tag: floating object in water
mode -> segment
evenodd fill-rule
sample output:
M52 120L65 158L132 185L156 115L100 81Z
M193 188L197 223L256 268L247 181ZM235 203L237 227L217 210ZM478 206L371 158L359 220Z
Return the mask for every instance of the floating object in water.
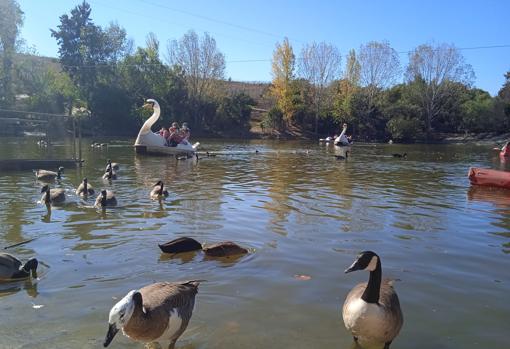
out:
M355 341L361 344L380 345L387 349L398 334L403 324L403 318L397 294L389 281L385 280L381 283L382 270L380 257L372 251L365 251L360 253L354 262L345 272L346 273L358 270L366 270L370 272L370 277L368 283L360 283L351 290L347 296L343 306L342 316L346 329L352 333Z
M471 167L468 173L468 177L472 185L492 186L506 188L510 189L510 172L488 169L481 168L477 168Z
M170 341L169 349L173 349L177 340L186 329L192 315L195 300L200 280L181 282L161 282L148 285L138 290L133 290L112 307L109 314L109 327L103 345L107 347L121 328L124 334L133 340L146 343L166 341Z
M204 253L208 256L215 257L224 257L236 255L244 254L248 253L248 250L230 241L225 241L227 242L222 242L207 246L203 248Z
M38 180L45 181L52 181L56 179L61 179L61 175L64 170L64 169L61 165L56 172L47 170L39 169L34 171L35 174Z
M407 158L407 153L399 154L401 153L396 153L392 154L393 157L398 158Z
M157 101L153 99L148 99L144 105L144 108L153 108L153 113L151 117L145 121L139 132L134 145L136 153L147 154L145 153L167 155L173 155L185 153L192 156L197 150L200 144L199 142L192 144L186 141L183 141L176 146L168 146L167 141L164 137L157 133L152 132L151 129L152 125L160 118L160 107Z
M94 189L89 183L88 185L88 180L87 178L83 178L83 180L76 190L76 195L83 196L93 195L94 193Z
M172 254L178 253L189 252L203 249L202 248L202 245L194 239L187 237L181 237L166 243L158 245L161 250L166 253L174 253Z
M23 266L22 262L12 255L7 253L0 253L0 280L8 280L28 278L31 274L33 278L37 277L36 272L38 266L38 262L36 258L29 259Z
M64 189L51 189L50 190L49 185L46 185L41 188L41 193L43 193L42 197L41 198L41 202L47 204L47 205L52 204L57 204L62 203L66 200L65 191Z

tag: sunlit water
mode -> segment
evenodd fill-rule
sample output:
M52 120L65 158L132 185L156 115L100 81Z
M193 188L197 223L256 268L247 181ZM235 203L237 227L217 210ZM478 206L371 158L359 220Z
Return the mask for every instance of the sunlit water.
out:
M508 348L510 311L510 191L471 188L466 176L469 165L505 169L489 146L355 145L347 162L334 159L335 147L309 142L216 141L202 140L203 149L220 152L216 157L178 161L172 158L135 156L130 140L111 142L107 149L84 148L85 163L82 169L66 168L62 181L54 186L67 189L67 204L49 211L39 203L41 186L30 171L1 173L0 180L0 247L32 238L36 241L7 250L25 260L34 255L41 261L38 280L0 285L0 348L99 348L107 330L108 313L114 302L129 291L159 280L207 279L200 287L192 320L176 347L180 348L352 348L352 339L343 326L340 310L347 292L357 283L368 279L366 272L343 274L360 250L375 250L382 258L383 276L395 279L406 323L391 348ZM251 250L251 254L235 260L207 259L201 252L172 257L161 253L157 244L185 235L207 243L231 240ZM71 147L67 143L40 150L32 139L2 139L1 158L71 157ZM82 201L73 191L85 175L93 186L114 189L120 206L103 212L92 207L93 199ZM162 204L149 199L150 186L159 179L164 180L172 194ZM109 183L100 179L108 158L120 163L119 179ZM143 348L120 334L112 342L111 348ZM394 152L408 152L408 160L392 158Z

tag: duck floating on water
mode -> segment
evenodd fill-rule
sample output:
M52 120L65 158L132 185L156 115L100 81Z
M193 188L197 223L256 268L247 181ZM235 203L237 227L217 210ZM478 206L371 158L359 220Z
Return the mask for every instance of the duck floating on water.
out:
M86 197L84 196L92 195L95 193L94 188L88 183L88 179L87 178L83 178L82 182L78 187L76 190L76 195Z
M169 196L168 190L164 189L164 185L163 181L159 180L153 187L152 191L151 189L150 195L151 199L156 200L163 199Z
M117 333L121 329L126 336L136 341L147 343L170 341L169 349L173 349L177 340L186 329L191 318L198 289L201 279L181 282L161 282L148 285L138 290L133 290L112 307L109 314L109 327L103 344L104 348L109 345Z
M47 205L52 204L60 204L64 202L66 200L65 191L66 190L58 188L54 189L50 189L49 185L44 185L41 189L41 193L44 193L43 194L41 198L41 202L47 204Z
M35 170L34 172L36 176L37 179L43 181L52 181L56 179L61 179L61 174L63 173L64 169L61 165L57 170L57 172L41 169Z
M117 201L115 195L112 191L103 189L96 199L94 207L112 207L117 205Z
M14 280L27 278L31 276L31 274L33 278L37 277L36 271L38 266L38 260L35 258L29 259L24 265L22 262L12 255L7 253L0 253L0 280Z

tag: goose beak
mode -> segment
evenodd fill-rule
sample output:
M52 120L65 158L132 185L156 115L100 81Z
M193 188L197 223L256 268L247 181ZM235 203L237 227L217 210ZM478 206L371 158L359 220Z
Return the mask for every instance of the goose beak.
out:
M103 345L104 347L108 347L108 346L111 342L119 330L117 329L116 324L109 324L108 332L107 332Z
M356 260L350 267L345 270L345 273L348 273L362 269L359 267L358 260Z

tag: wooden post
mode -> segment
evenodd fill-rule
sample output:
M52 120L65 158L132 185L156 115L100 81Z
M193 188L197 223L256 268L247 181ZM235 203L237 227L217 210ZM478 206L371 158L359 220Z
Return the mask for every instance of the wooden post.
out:
M73 159L76 159L76 122L74 117L72 118L73 134Z
M82 117L78 116L78 152L79 156L78 158L80 166L82 166L82 142L81 123L81 118Z

